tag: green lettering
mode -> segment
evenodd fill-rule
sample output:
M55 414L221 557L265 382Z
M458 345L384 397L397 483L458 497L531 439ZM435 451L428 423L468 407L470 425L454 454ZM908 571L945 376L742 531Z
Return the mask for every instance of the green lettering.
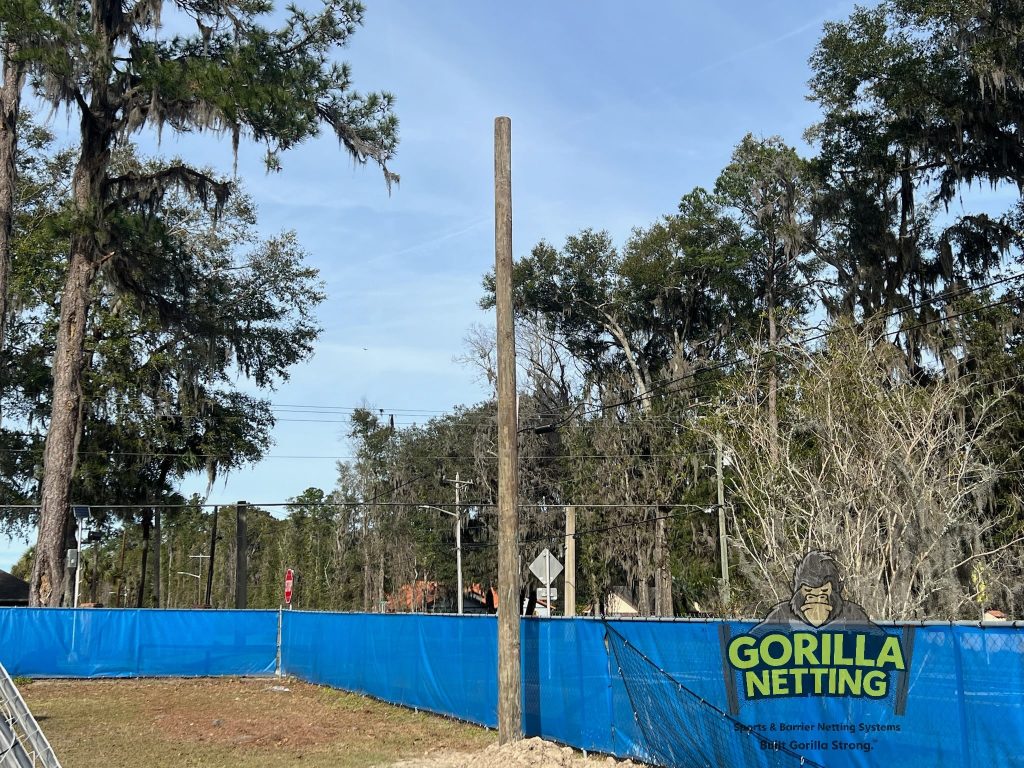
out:
M834 636L834 647L833 664L837 666L851 666L853 663L853 659L843 655L843 647L845 636L840 634Z
M886 696L888 679L886 673L879 670L871 670L864 675L863 684L864 694L871 698L882 698Z
M876 663L874 659L866 655L866 646L867 636L863 634L857 634L855 640L855 664L859 667L874 667Z
M768 669L759 674L752 671L746 671L744 675L746 694L746 698L750 699L755 697L754 688L762 696L771 696L771 687Z
M905 670L905 665L901 647L898 636L889 635L884 642L878 657L877 666L882 667L886 664L890 664L892 669L901 670Z
M728 655L730 664L735 668L741 670L751 669L757 665L759 661L755 638L748 635L740 635L731 641L729 645Z
M848 692L854 696L860 696L861 692L862 670L856 670L840 669L838 672L838 689L837 693L842 696L844 692Z
M794 656L793 661L796 666L818 666L818 661L816 657L817 645L817 636L811 633L800 632L793 635L794 643Z
M786 665L790 661L792 654L792 648L787 637L781 634L769 634L762 639L760 646L760 653L762 661L767 665L773 667L778 667ZM773 644L779 646L780 650L777 655L773 654L771 650Z
M788 670L782 669L771 669L772 695L780 696L788 695L790 692L788 686L788 678L787 676Z
M805 668L797 667L790 670L791 676L793 677L794 687L794 694L799 695L803 695L803 678L809 671Z
M814 684L813 693L819 695L823 694L825 691L822 682L822 678L827 676L829 669L824 667L816 667L809 670L814 677Z

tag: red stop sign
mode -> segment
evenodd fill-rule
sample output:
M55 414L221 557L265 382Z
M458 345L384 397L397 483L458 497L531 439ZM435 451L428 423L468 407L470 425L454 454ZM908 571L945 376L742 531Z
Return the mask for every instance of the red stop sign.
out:
M293 590L293 583L294 577L293 570L290 568L286 570L285 579L284 602L290 606Z

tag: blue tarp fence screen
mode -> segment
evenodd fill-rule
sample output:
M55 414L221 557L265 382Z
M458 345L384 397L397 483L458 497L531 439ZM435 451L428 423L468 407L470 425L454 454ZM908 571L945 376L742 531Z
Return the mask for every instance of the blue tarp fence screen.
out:
M89 678L108 677L268 675L276 671L278 611L233 611L0 608L0 660L12 676Z
M523 732L591 750L675 765L785 765L862 766L1024 766L1024 630L1009 625L886 627L908 653L901 706L891 696L789 696L751 700L730 701L723 626L732 638L750 631L751 623L530 618L522 622ZM340 614L285 611L280 618L274 611L0 609L0 660L14 676L56 677L273 675L280 649L281 671L299 678L494 727L497 719L496 630L494 617Z

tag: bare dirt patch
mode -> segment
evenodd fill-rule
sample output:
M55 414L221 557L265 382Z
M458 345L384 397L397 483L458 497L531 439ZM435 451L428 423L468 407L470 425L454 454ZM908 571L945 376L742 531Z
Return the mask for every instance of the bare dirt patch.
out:
M258 768L321 768L363 768L436 753L471 753L495 742L495 734L482 728L377 702L368 698L290 680L220 678L175 680L36 681L19 686L65 768L126 768L144 765L150 768Z
M641 768L640 764L628 760L619 761L611 757L585 756L578 751L536 738L532 738L504 746L492 745L476 753L444 754L404 761L394 764L389 768L594 768L598 766L613 766L617 768Z

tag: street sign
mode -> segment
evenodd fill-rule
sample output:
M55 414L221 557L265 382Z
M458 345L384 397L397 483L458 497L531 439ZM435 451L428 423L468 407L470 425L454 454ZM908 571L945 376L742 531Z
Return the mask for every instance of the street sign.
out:
M284 601L286 605L290 605L292 599L294 576L293 569L287 568L285 576L285 580Z
M91 511L89 506L76 505L72 507L73 513L75 517L78 521L83 521L89 519L91 516Z
M552 581L562 572L563 567L547 548L534 561L530 566L530 571L546 586L550 586L549 579Z
M553 603L558 600L558 588L546 588L542 587L537 589L537 600L548 600L548 594L550 591L550 599Z

